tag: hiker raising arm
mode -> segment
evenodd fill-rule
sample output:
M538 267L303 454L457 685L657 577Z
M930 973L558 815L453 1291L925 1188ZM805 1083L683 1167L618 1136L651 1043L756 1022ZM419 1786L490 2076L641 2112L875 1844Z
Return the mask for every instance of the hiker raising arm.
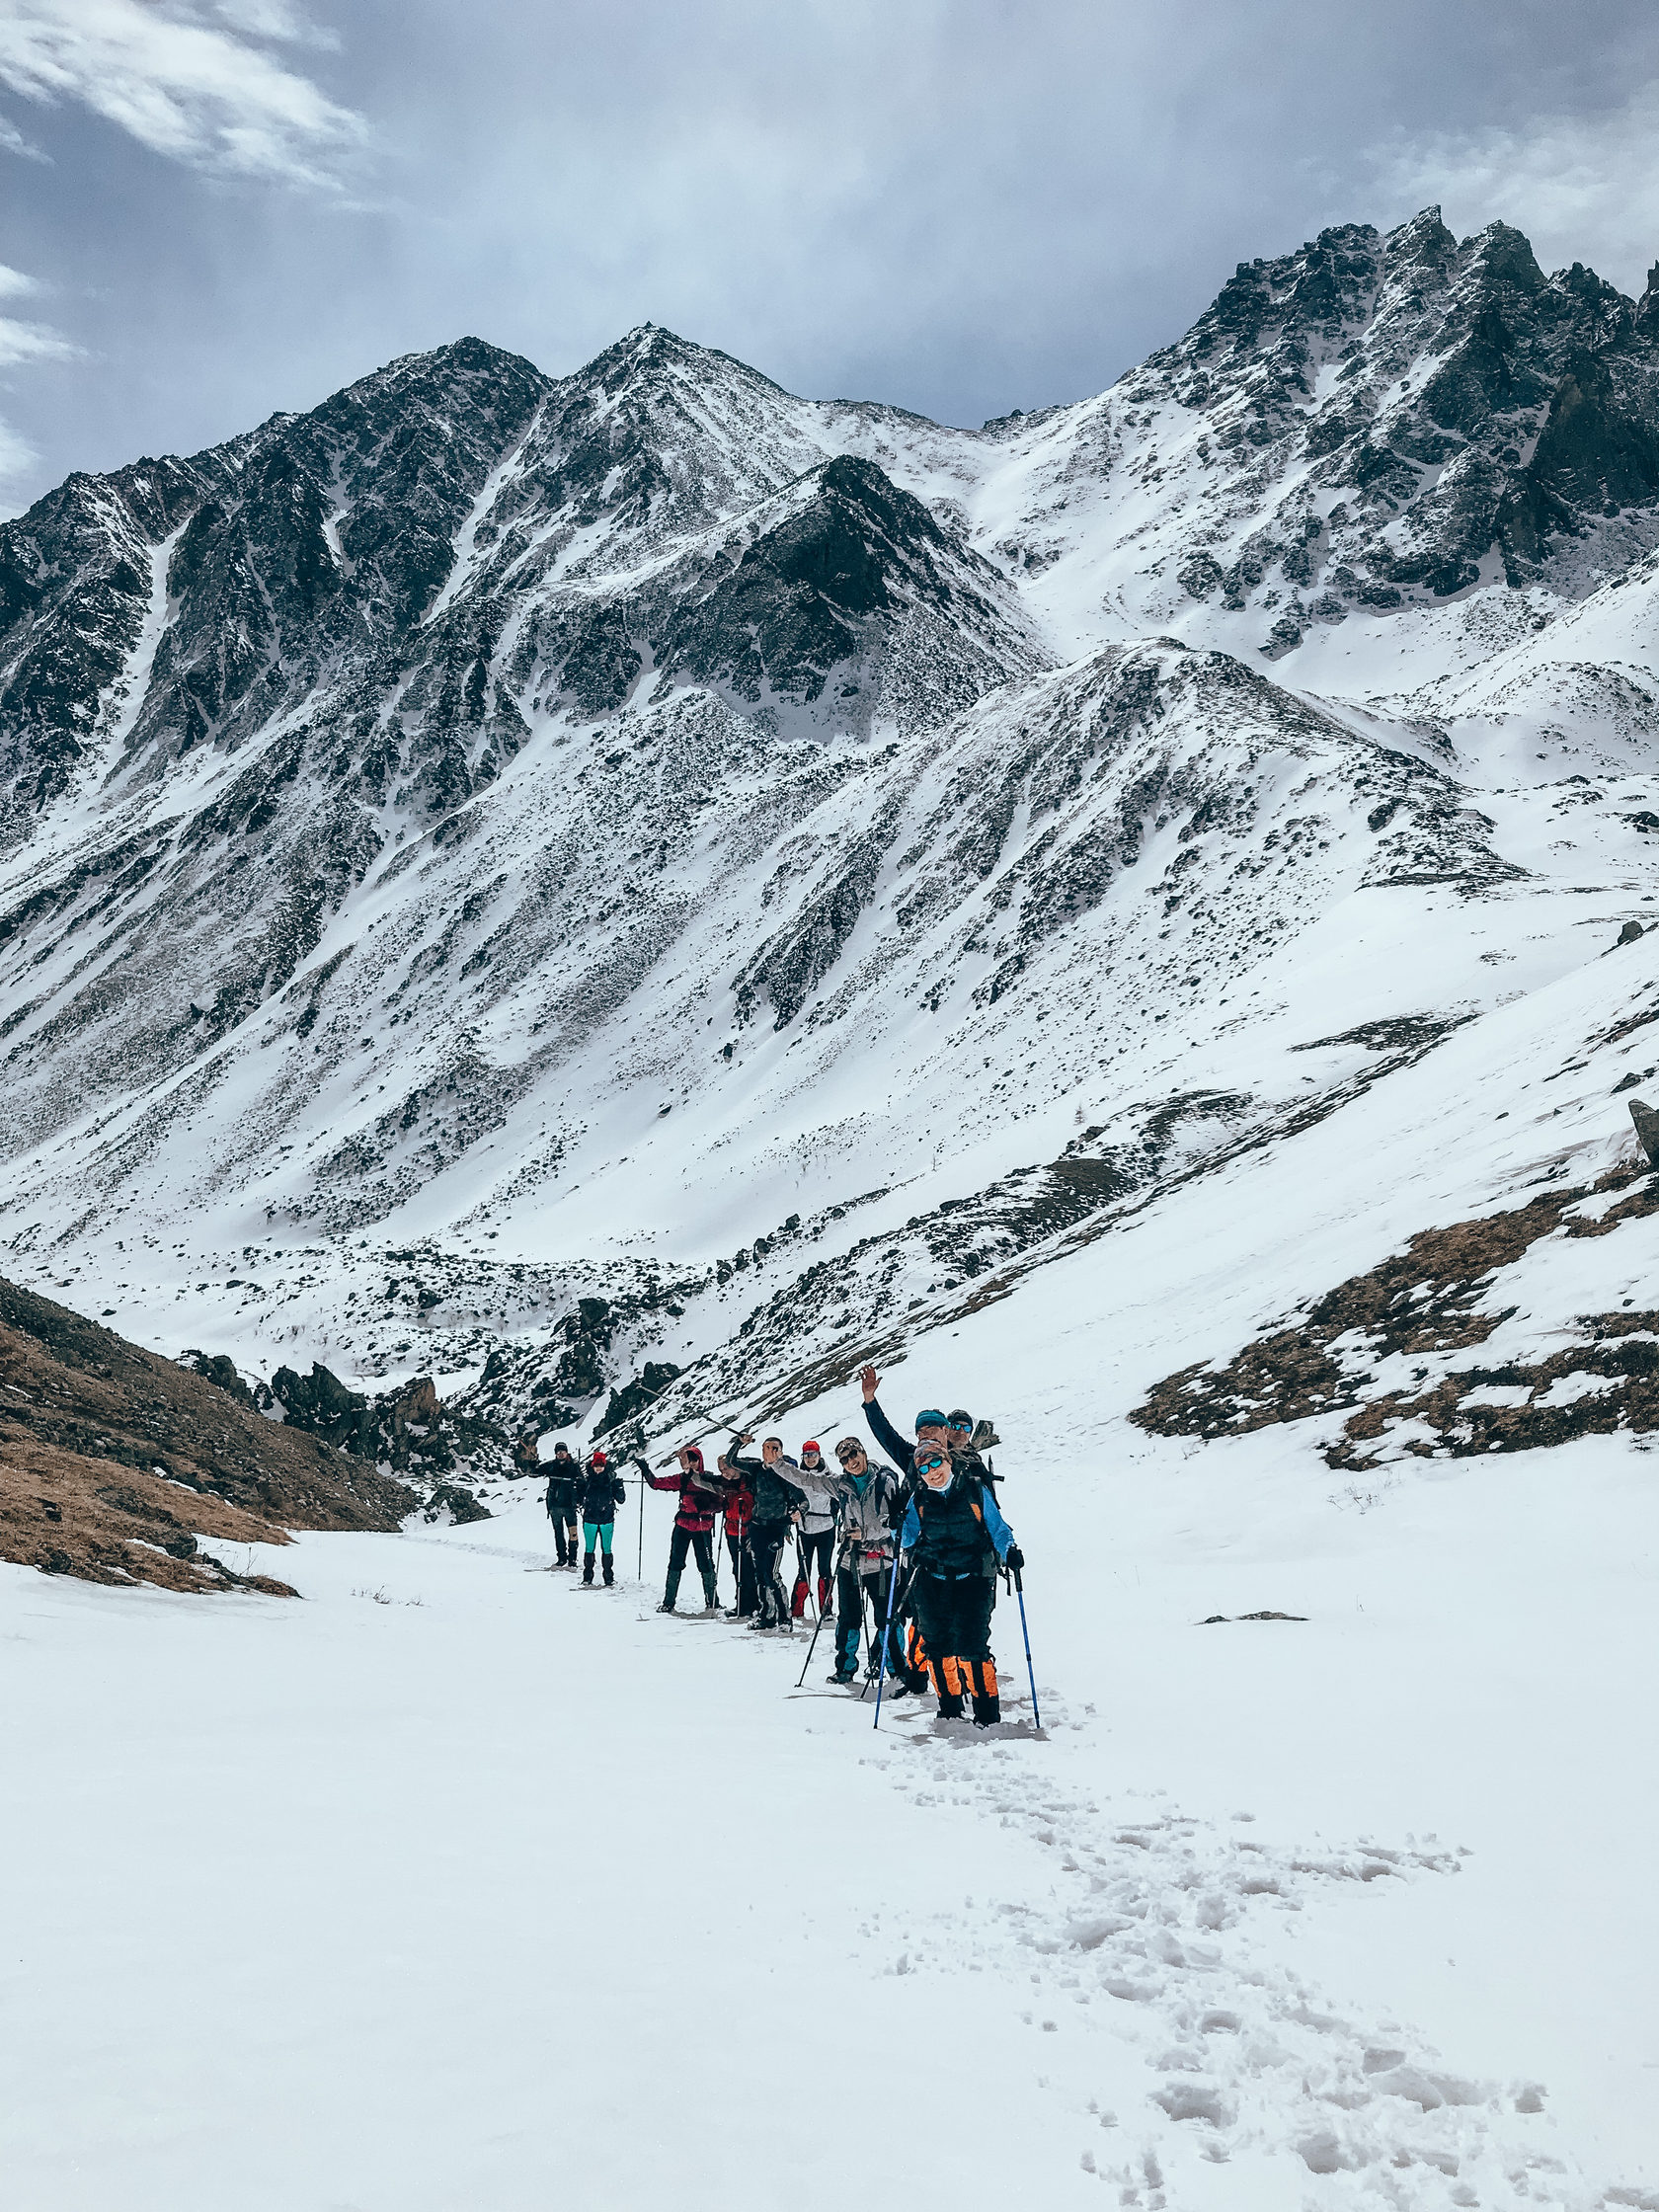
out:
M794 1481L795 1463L784 1456L781 1438L765 1438L760 1460L742 1457L743 1447L753 1441L748 1434L734 1438L733 1448L719 1462L724 1475L747 1480L755 1499L748 1535L756 1590L757 1611L750 1627L760 1631L790 1628L788 1609L777 1567L790 1524L807 1501Z
M723 1485L705 1471L702 1451L693 1444L675 1452L680 1473L660 1478L652 1473L644 1462L639 1462L644 1481L654 1490L679 1492L679 1504L672 1529L664 1599L658 1610L672 1614L688 1550L693 1551L705 1594L705 1613L718 1611L717 1582L712 1543L713 1519L721 1500Z

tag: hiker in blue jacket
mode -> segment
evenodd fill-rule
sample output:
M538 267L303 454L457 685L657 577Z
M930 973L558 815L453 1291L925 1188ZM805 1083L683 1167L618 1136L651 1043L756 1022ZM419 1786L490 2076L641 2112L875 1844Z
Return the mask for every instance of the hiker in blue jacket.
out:
M899 1549L913 1566L912 1600L941 1717L961 1718L967 1694L976 1725L988 1726L1000 1721L998 1685L988 1635L996 1573L1003 1566L1023 1571L1024 1561L976 1458L955 1459L945 1444L922 1440L911 1454L912 1489L899 1534Z

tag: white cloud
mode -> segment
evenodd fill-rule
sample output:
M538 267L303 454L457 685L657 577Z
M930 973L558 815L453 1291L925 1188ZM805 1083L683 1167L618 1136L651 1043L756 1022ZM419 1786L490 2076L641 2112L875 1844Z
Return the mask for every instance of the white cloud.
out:
M49 159L43 152L23 136L14 123L4 116L0 116L0 151L8 152L23 158L43 162Z
M336 34L312 23L284 0L218 0L213 12L233 27L257 37L302 44L329 50L339 50L340 40Z
M227 0L207 17L197 9L163 0L0 0L0 81L25 98L46 105L73 100L95 111L156 153L216 172L317 186L334 183L341 165L364 145L366 134L361 117L332 101L307 77L287 67L249 39L328 44L285 0Z
M71 358L78 355L79 349L45 325L22 321L0 313L0 366L10 366L35 360ZM38 289L35 281L20 272L0 264L0 300L30 294Z
M1373 154L1381 183L1396 208L1407 212L1438 199L1452 228L1465 234L1499 218L1525 231L1546 271L1582 260L1627 291L1640 293L1659 248L1659 82L1641 86L1622 107L1601 117L1539 117L1524 126L1396 139Z

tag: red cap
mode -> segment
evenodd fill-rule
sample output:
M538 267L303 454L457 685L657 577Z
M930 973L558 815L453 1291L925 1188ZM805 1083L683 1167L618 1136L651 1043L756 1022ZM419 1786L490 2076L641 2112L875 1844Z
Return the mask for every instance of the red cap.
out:
M592 1455L592 1462L594 1467L603 1467L608 1463L607 1457L603 1451L596 1450Z
M820 1444L815 1440L808 1440L802 1447L803 1453L821 1453Z

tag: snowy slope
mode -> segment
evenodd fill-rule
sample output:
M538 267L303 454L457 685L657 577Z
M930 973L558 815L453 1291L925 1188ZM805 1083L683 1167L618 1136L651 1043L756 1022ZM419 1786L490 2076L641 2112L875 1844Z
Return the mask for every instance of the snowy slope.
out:
M124 1325L164 1346L211 1341L259 1369L315 1356L364 1377L472 1372L502 1338L523 1345L508 1412L563 1354L581 1296L611 1305L602 1381L709 1353L751 1313L786 1370L890 1311L1224 1147L1337 1110L1392 1062L1293 1053L1315 1037L1409 1015L1418 1044L1549 976L1647 906L1654 583L1645 553L1650 317L1578 272L1545 280L1502 226L1459 247L1429 215L1387 238L1353 228L1240 273L1190 336L1095 401L963 434L877 407L799 402L734 361L646 328L562 384L473 342L406 362L215 453L72 483L11 528L7 714L15 811L0 942L13 1150L3 1245L14 1271L64 1287L95 1282ZM1308 1026L1302 979L1355 931L1343 1009ZM811 1270L847 1260L827 1311Z

